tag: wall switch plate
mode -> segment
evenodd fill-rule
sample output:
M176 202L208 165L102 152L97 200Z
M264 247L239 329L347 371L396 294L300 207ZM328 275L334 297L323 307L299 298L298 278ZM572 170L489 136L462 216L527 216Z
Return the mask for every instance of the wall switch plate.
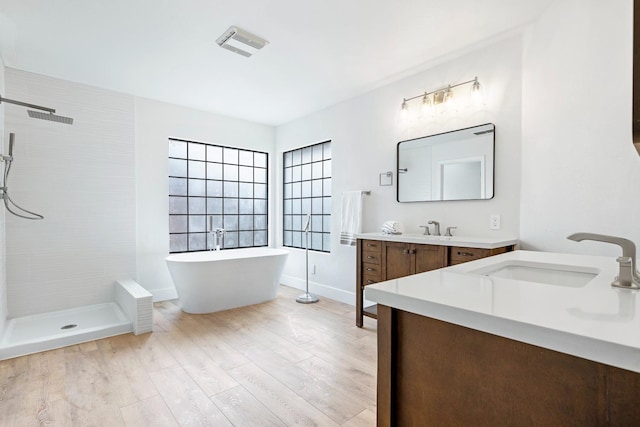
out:
M495 230L499 230L501 227L501 215L497 214L494 214L490 215L490 223L489 225L490 229Z

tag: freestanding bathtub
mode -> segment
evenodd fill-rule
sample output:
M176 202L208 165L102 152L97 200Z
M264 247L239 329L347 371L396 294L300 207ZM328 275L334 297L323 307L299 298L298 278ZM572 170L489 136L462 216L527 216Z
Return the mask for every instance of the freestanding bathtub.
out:
M171 276L178 294L182 310L188 313L199 314L210 313L264 302L275 298L286 259L289 252L282 249L260 247L256 248L231 249L219 251L207 251L173 254L165 258Z

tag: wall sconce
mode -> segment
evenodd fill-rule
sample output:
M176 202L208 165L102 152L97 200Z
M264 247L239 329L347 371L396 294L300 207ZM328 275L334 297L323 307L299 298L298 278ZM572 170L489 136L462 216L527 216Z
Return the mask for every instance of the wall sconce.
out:
M453 89L465 85L471 85L470 92L470 101L474 106L479 107L484 104L484 100L482 87L479 82L477 76L471 80L447 86L433 91L427 91L422 94L407 98L403 98L401 109L402 115L406 115L409 108L409 102L419 98L422 100L422 110L424 115L433 117L436 107L443 113L450 113L456 111L457 106Z

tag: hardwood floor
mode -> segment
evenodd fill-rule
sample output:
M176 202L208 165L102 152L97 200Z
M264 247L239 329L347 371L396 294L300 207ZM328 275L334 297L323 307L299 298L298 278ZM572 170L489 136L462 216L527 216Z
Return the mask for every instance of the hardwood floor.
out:
M192 315L184 313L172 302L156 303L154 309L154 333L137 336L129 334L8 360L0 361L0 426L229 426L374 426L376 409L376 321L367 318L363 329L355 327L354 307L323 298L317 304L305 305L294 302L300 291L282 286L276 300L267 303L208 315Z

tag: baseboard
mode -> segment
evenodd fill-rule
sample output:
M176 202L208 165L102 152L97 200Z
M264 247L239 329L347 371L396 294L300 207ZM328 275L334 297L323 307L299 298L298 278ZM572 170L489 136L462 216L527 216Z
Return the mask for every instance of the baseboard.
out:
M158 289L148 291L153 295L153 302L158 302L172 300L177 299L178 297L176 289L173 287L168 288Z
M351 305L355 307L355 293L347 291L312 281L309 281L309 292L313 294ZM281 284L305 291L306 285L305 280L296 277L285 275L281 275Z

